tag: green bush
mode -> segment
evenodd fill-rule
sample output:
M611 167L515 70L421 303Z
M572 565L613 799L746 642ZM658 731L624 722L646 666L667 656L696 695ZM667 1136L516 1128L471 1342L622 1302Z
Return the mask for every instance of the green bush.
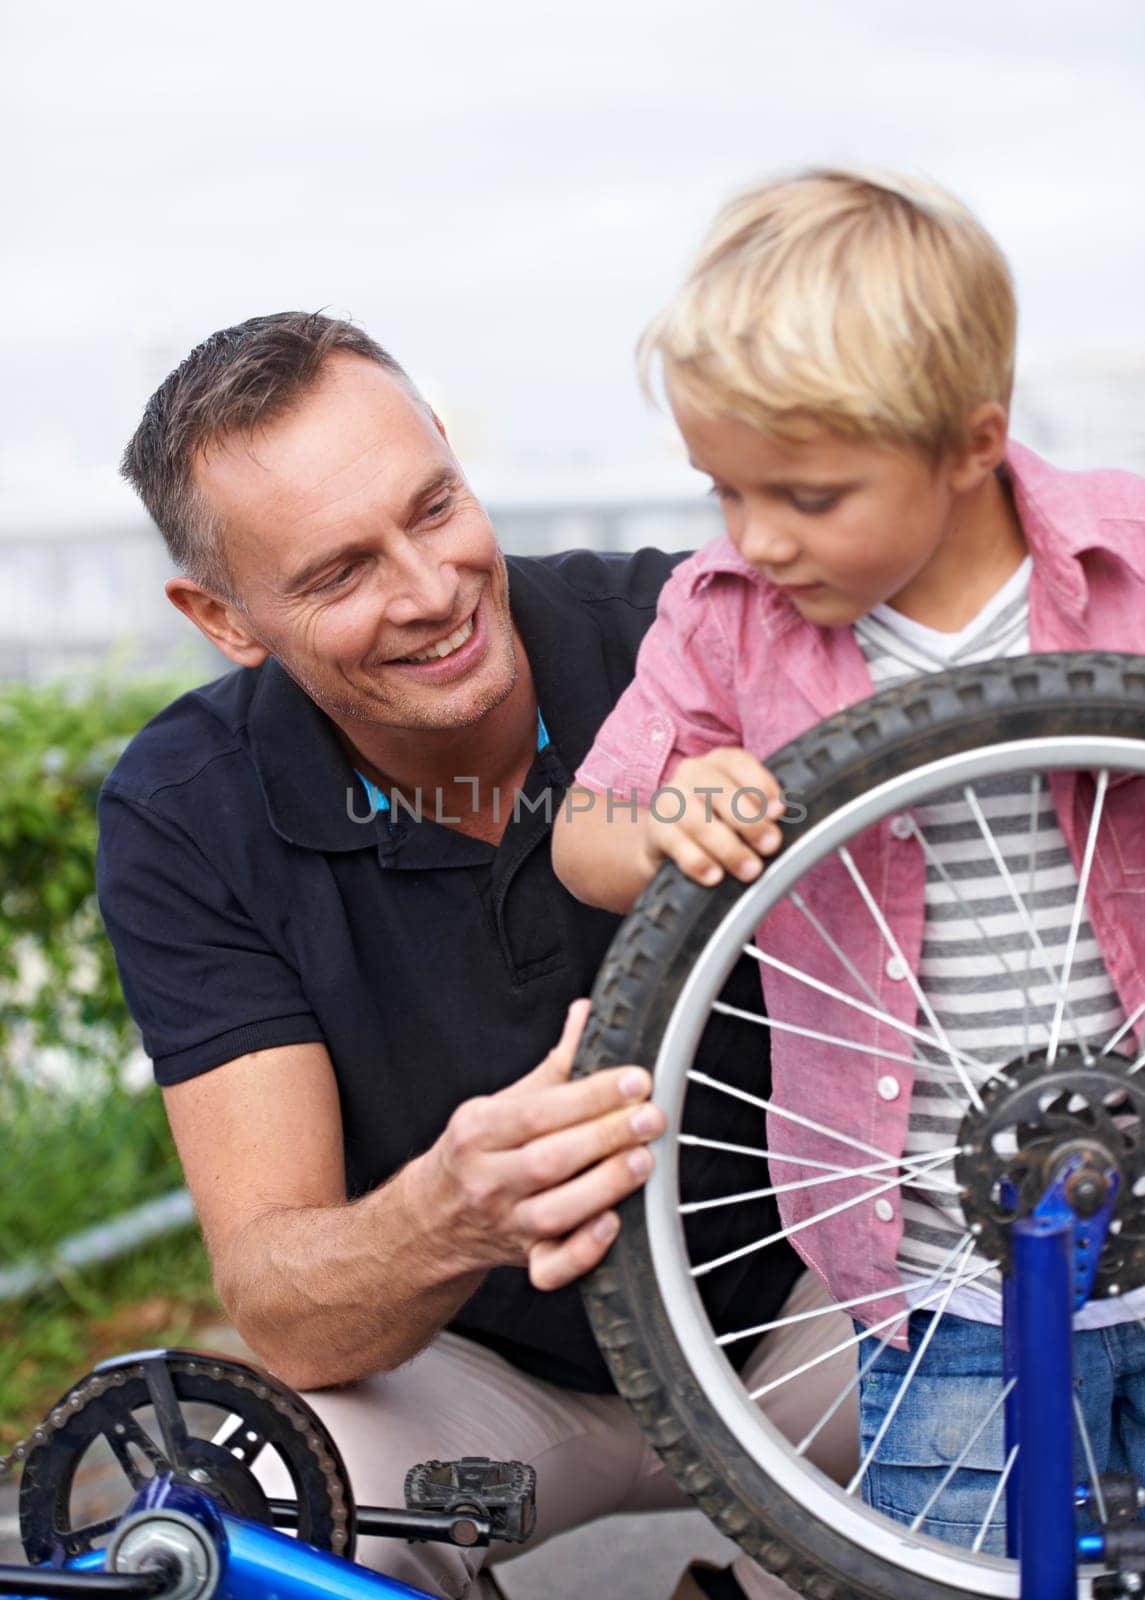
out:
M67 1095L12 1074L0 1089L0 1141L3 1147L4 1182L0 1183L0 1269L31 1258L44 1259L60 1240L80 1230L121 1215L146 1200L180 1187L183 1181L166 1122L161 1096L157 1091L135 1092L108 1076L97 1094Z
M164 681L91 679L80 685L0 685L0 1148L4 1156L0 1189L0 1266L40 1253L71 1232L118 1214L181 1181L158 1095L133 1093L121 1070L139 1042L119 987L114 960L95 902L96 802L101 782L131 736L185 685Z
M187 681L98 678L76 685L0 685L0 1269L29 1258L46 1259L59 1240L182 1184L159 1093L140 1091L124 1080L123 1066L138 1046L95 901L96 801L102 780L134 732L186 687ZM63 1270L52 1287L0 1307L0 1451L33 1424L57 1395L94 1361L123 1348L194 1341L196 1330L219 1315L198 1233L187 1230L151 1244L125 1259L81 1272Z
M100 784L131 736L185 686L168 680L109 681L99 678L77 685L0 685L0 1083L47 1050L60 1049L90 1081L115 1075L135 1039L95 900L96 802Z

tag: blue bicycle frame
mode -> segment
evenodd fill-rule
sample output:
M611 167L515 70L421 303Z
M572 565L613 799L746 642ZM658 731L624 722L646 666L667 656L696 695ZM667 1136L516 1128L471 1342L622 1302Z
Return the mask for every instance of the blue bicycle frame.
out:
M1075 1488L1073 1470L1073 1416L1072 1320L1073 1302L1073 1223L1068 1215L1034 1216L1013 1224L1013 1274L1004 1305L1004 1345L1009 1377L1018 1378L1012 1394L1017 1403L1006 1410L1006 1459L1014 1463L1009 1482L1008 1515L1009 1554L1019 1557L1022 1600L1076 1600L1078 1544L1075 1528ZM1035 1403L1022 1404L1022 1396L1035 1397Z
M332 1600L439 1600L431 1595L267 1527L223 1512L209 1496L164 1476L152 1480L135 1498L125 1515L125 1522L141 1514L159 1520L166 1514L190 1519L202 1528L217 1556L221 1573L215 1595L221 1600L315 1600L316 1595ZM69 1571L104 1571L106 1552L100 1549L68 1562ZM34 1597L34 1573L29 1573L29 1596Z

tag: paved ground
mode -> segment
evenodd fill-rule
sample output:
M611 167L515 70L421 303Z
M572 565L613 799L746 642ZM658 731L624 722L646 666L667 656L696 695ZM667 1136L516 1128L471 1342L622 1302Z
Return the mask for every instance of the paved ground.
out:
M668 1600L679 1574L691 1559L701 1558L723 1565L735 1554L735 1547L719 1535L698 1510L645 1516L615 1517L559 1537L499 1568L498 1576L508 1600L581 1600L584 1595L601 1595L607 1600ZM17 1519L18 1487L10 1484L0 1488L0 1562L22 1562ZM85 1507L86 1515L98 1515L102 1495L108 1514L122 1501L123 1477L116 1467L92 1484L92 1503ZM220 1326L203 1335L202 1347L243 1355L243 1347L232 1329Z

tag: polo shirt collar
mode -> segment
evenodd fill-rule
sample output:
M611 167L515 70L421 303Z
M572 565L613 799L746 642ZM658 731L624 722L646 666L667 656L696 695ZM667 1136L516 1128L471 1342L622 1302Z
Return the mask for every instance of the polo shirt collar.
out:
M248 739L272 828L290 843L325 852L342 852L375 847L378 841L377 821L355 821L350 812L364 816L361 787L330 720L273 657L257 669L259 680L252 697L248 717Z
M507 557L511 612L531 667L535 693L560 764L569 775L582 763L626 681L609 685L604 662L604 641L588 606L568 588L566 581L544 561Z

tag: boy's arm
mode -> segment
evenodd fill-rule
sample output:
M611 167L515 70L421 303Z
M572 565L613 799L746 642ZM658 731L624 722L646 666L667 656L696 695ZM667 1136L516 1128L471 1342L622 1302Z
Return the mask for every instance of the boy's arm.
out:
M747 882L759 873L759 857L779 845L772 819L783 811L777 783L757 759L738 747L743 736L729 639L737 637L752 596L733 583L699 601L697 567L702 555L680 565L661 591L656 618L640 646L635 676L600 729L558 817L552 844L557 875L582 900L615 912L627 912L666 857L674 860L687 875L702 883L716 883L726 869ZM768 819L768 801L777 803Z
M785 808L778 782L759 760L742 749L723 748L681 761L645 808L622 795L611 796L581 785L571 790L553 828L553 858L556 875L580 900L614 912L627 913L665 859L671 859L694 881L712 887L727 872L748 883L762 871L762 859L777 850L781 837L776 824Z
M647 857L645 841L649 812L630 801L623 804L614 796L610 816L609 797L578 784L568 792L554 826L552 846L554 869L559 880L581 901L609 911L627 913L655 871Z

